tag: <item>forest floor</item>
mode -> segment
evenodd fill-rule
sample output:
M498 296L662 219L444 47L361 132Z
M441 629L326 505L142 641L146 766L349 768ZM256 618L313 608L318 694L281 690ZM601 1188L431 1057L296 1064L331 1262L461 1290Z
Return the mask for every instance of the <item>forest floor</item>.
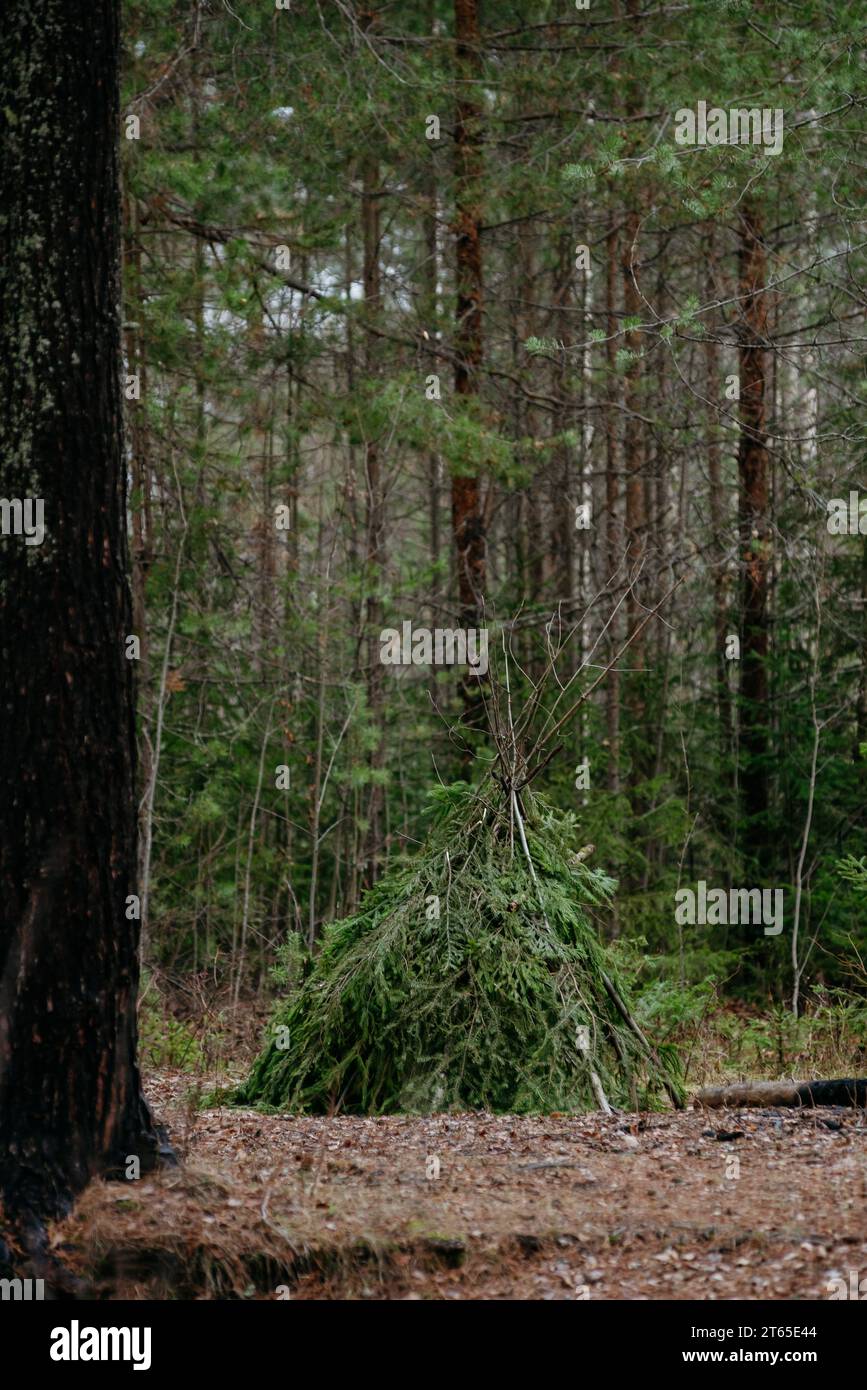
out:
M302 1118L226 1108L199 1109L189 1074L162 1070L149 1076L146 1086L157 1116L168 1124L183 1166L125 1184L94 1184L53 1237L66 1262L91 1284L96 1296L113 1298L478 1299L827 1299L829 1279L867 1271L867 1124L862 1111L829 1109L522 1117L478 1114L379 1118Z

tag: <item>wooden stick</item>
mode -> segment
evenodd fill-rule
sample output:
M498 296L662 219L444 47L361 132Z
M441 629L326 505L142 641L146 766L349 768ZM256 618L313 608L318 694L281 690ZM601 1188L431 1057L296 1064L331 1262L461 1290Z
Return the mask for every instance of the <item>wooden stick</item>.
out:
M646 1053L661 1073L664 1087L676 1109L685 1109L684 1102L671 1082L665 1079L665 1069L658 1055L646 1038L620 996L613 983L604 971L600 973L606 989L615 1006L630 1029L638 1039Z
M512 794L512 806L518 827L520 840L529 868L530 874L538 892L542 914L546 927L551 931L545 910L541 887L539 883L529 850L525 832L524 824L517 795L513 789ZM614 1113L607 1099L599 1075L590 1067L589 1074L591 1084L596 1100L604 1114L609 1115Z
M605 1095L600 1078L596 1072L591 1067L589 1074L592 1088L598 1104L603 1113L610 1116L614 1113Z

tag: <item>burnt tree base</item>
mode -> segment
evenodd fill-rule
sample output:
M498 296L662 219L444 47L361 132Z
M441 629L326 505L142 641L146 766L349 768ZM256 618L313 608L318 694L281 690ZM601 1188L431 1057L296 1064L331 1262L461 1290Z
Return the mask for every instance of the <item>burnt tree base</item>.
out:
M51 1248L48 1227L49 1220L63 1218L73 1209L77 1195L59 1179L51 1185L15 1184L0 1196L0 1278L38 1279L44 1281L46 1298L64 1301L86 1300L94 1297L90 1286L64 1264L58 1252ZM180 1164L165 1126L152 1122L143 1098L141 1104L147 1123L136 1139L123 1146L140 1158L142 1176L159 1168L178 1168ZM129 1181L125 1157L119 1155L94 1176L107 1181Z

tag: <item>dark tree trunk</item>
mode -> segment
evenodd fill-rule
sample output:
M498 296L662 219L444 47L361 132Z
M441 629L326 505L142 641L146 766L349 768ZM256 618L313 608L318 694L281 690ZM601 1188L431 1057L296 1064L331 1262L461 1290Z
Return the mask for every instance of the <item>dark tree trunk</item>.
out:
M621 584L617 577L623 559L618 511L619 495L619 458L615 407L618 394L616 375L617 330L616 297L618 238L616 227L612 225L606 237L606 359L609 376L609 406L605 413L606 464L605 469L606 499L606 581L610 590L611 609L609 631L609 650L612 660L617 650L620 627L615 609ZM620 673L614 665L608 675L606 685L606 726L608 749L606 776L606 789L616 794L620 789Z
M10 0L0 20L0 107L8 113L0 160L4 202L0 283L0 490L4 496L44 499L44 543L28 547L21 536L0 541L0 645L3 716L0 725L0 1184L7 1214L32 1220L64 1211L89 1180L139 1156L142 1172L155 1163L160 1143L143 1098L136 1064L139 923L126 915L137 886L133 663L125 658L125 636L133 632L126 546L126 477L123 457L119 296L120 211L118 181L118 5L115 0Z
M647 528L645 477L644 423L641 418L642 398L641 334L631 329L625 335L625 346L636 356L627 368L625 378L625 418L623 452L625 475L626 582L630 585L625 606L629 633L635 632L644 614L643 605L647 589L647 578L643 571L646 560ZM629 651L629 666L633 669L624 681L633 752L630 781L634 785L648 775L648 749L645 742L645 686L643 675L646 633L642 632L633 641ZM622 249L623 299L624 314L628 318L640 318L642 304L636 281L638 270L637 240L640 224L640 213L633 207L627 216Z
M724 777L728 777L728 769L731 752L731 699L725 646L729 628L726 591L727 582L725 545L726 523L726 508L722 477L720 441L717 431L717 409L711 405L707 418L707 458L713 576L713 598L716 668L717 705L720 725L720 748ZM719 346L716 336L717 328L713 324L705 341L706 393L708 402L716 402L722 388ZM715 281L715 251L712 227L707 244L707 272L705 286L706 296L710 301L717 292Z
M739 360L741 430L738 455L741 501L743 596L743 642L741 672L741 716L740 747L743 764L741 777L746 815L751 820L764 814L768 807L767 756L768 731L767 684L768 630L767 623L768 561L768 453L766 445L766 386L768 370L766 271L767 258L760 213L755 205L748 204L742 209L739 254L740 336ZM748 831L750 843L755 844L755 828Z
M856 709L856 722L855 745L853 752L853 761L862 762L866 760L861 750L867 741L867 536L862 543L860 585L861 611L861 639L859 657L859 670Z
M456 157L456 290L455 395L469 397L479 394L478 372L482 358L482 259L480 235L479 181L481 172L480 136L481 114L478 89L480 78L480 41L476 0L455 0L456 73L458 88L455 131ZM464 627L476 626L483 611L486 563L486 543L478 474L452 478L452 523L456 554L460 621ZM466 723L477 724L483 714L479 706L478 679L468 678L463 685Z
M367 811L367 832L365 885L370 886L378 880L383 841L382 825L383 805L382 769L384 762L383 726L383 669L380 659L379 635L382 628L382 575L384 539L383 489L380 448L377 439L368 438L365 447L366 553L367 694L369 715L374 727L375 741L369 755L371 778ZM364 160L362 203L363 260L363 292L368 325L373 325L379 318L381 306L380 266L379 167L374 158ZM365 369L370 379L376 372L378 345L373 333L367 333L365 349Z
M133 632L140 639L140 658L136 666L137 704L140 726L149 727L150 636L146 598L146 584L153 558L153 531L150 506L151 476L148 432L144 414L148 385L147 361L135 309L131 306L125 333L127 373L137 378L140 396L127 406L128 435L132 494L130 499L132 518L132 602ZM132 297L141 294L141 244L136 200L125 197L123 219L124 239L125 289ZM153 747L149 739L141 739L139 745L138 790L149 787L152 774ZM139 798L138 877L143 878L147 839L145 829L149 816L147 798Z
M569 447L561 442L555 451L555 466L549 488L553 546L552 572L554 576L557 596L564 600L566 613L571 617L583 595L575 592L576 538L573 509L567 501L573 493L574 479ZM572 237L561 231L554 240L551 275L551 308L549 326L551 336L562 339L567 349L571 346L571 336L565 327L569 317L573 276L571 255ZM570 393L567 387L566 356L562 353L551 364L551 393L557 401L551 424L552 434L562 436L572 419ZM585 550L582 537L579 566L583 563ZM573 498L576 502L584 500L576 491Z
M623 465L625 476L625 541L626 581L630 586L625 603L628 632L635 632L644 616L649 593L647 572L648 510L645 439L643 372L641 357L644 337L635 329L626 332L622 344L634 355L625 372L624 399ZM645 657L650 630L644 628L630 645L628 660L629 673L624 676L622 698L629 731L627 742L630 749L629 785L633 788L651 774L652 766L647 727ZM640 320L646 311L639 288L642 189L636 188L630 192L622 238L621 263L623 282L623 311L625 319ZM627 117L641 110L645 97L635 73L627 73L623 89ZM626 0L625 8L634 42L641 42L641 0ZM643 798L633 798L637 809L646 810Z
M438 243L438 191L436 165L430 153L424 179L425 209L422 221L423 239L423 270L421 278L420 321L431 340L438 343L439 302L438 283L439 248ZM432 577L430 599L429 626L436 627L442 598L441 559L441 517L442 467L436 439L433 437L427 459L429 541ZM432 707L438 706L437 670L432 667L429 676L429 690ZM425 376L438 373L438 358L422 356ZM435 35L432 3L429 7L429 31Z

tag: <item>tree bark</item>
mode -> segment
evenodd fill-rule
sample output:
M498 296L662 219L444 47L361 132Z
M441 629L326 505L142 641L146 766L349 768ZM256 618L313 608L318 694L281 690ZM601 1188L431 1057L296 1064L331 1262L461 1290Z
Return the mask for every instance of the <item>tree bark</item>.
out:
M623 449L625 476L626 581L629 585L626 608L629 631L635 631L643 614L642 599L646 589L646 580L642 573L646 557L647 525L645 482L644 425L640 417L641 405L641 335L632 329L625 334L625 348L637 355L627 368L625 379L625 419ZM648 751L644 739L644 683L642 675L645 649L645 637L641 632L631 646L629 664L633 669L626 679L625 686L633 752L630 782L636 784L648 773ZM637 244L640 216L636 207L627 214L621 259L624 315L628 318L640 317L641 301L636 284Z
M720 725L720 748L725 776L731 749L731 700L725 651L729 622L727 610L726 586L727 582L725 551L726 509L722 478L720 441L717 432L717 410L710 407L707 417L707 455L713 577L713 599L716 664L717 703ZM710 325L705 341L706 395L708 402L715 402L719 397L723 382L720 367L720 356L716 325ZM711 300L716 292L714 278L716 266L713 227L708 234L707 253L706 297Z
M766 398L768 366L766 273L767 263L760 210L753 202L742 209L739 252L740 336L739 358L741 430L738 453L741 505L743 636L741 671L741 715L740 746L743 762L741 778L747 823L764 814L768 806L767 754L768 750L767 669L768 645L767 607L768 593L768 507L769 503L768 452L766 445ZM750 843L755 844L755 828L748 828Z
M426 205L423 220L424 269L422 277L421 320L430 338L439 342L439 295L438 194L436 168L431 154L425 176L424 196ZM435 439L427 457L429 536L431 571L431 592L430 627L436 627L440 607L442 583L440 572L442 543L441 534L441 519L442 465ZM437 671L432 667L429 679L429 688L432 707L437 705ZM431 4L429 27L434 32L433 8ZM426 362L426 375L429 369Z
M7 1214L34 1222L62 1213L93 1176L120 1168L135 1154L143 1172L158 1159L160 1139L143 1098L137 1064L138 922L127 915L137 886L133 666L125 657L125 637L133 631L128 569L121 387L118 23L117 0L47 0L39 7L11 0L0 18L0 107L8 113L0 160L4 200L0 284L0 488L5 496L44 499L46 532L42 545L26 546L22 537L7 537L0 547L0 602L3 718L0 722L0 1132L0 1187Z
M861 750L867 741L867 536L862 540L860 575L861 632L859 655L859 669L856 706L855 744L853 751L853 762L865 762L865 757Z
M549 489L553 548L551 571L556 585L555 593L565 601L567 615L571 616L580 599L576 591L576 538L574 510L566 500L572 497L574 481L570 446L561 442L556 449L554 467ZM561 231L553 237L551 279L551 309L549 320L551 336L562 340L567 350L571 347L572 337L566 326L570 316L573 278L572 253L573 237ZM566 357L565 353L554 356L551 366L551 394L557 401L550 428L555 436L563 435L574 417L570 392L567 386ZM581 537L579 565L582 575L587 552L586 537ZM585 430L585 418L582 414L580 425ZM585 500L575 492L575 502Z
M608 646L611 657L618 651L620 625L615 610L619 587L617 573L622 561L620 528L618 512L619 496L619 458L615 406L618 389L616 379L616 297L618 238L616 227L612 224L606 238L606 360L609 384L609 402L605 413L606 473L606 533L607 575L611 604ZM606 772L607 791L617 794L620 789L620 673L613 666L606 681L606 728L608 749Z
M642 335L634 329L626 332L623 346L634 355L625 372L623 460L625 479L625 552L628 590L625 607L629 632L635 632L645 611L643 605L648 597L647 577L643 572L647 558L648 518L645 440L646 426L640 417L643 401ZM632 788L651 774L650 751L646 738L646 683L643 672L647 639L642 631L630 647L629 672L623 682L623 700L629 728L628 743L631 751L629 782ZM641 224L642 189L636 188L630 194L622 240L623 311L625 319L641 319L645 313L637 282L640 259L638 241ZM627 118L642 110L644 95L635 72L627 72L624 88L624 101ZM625 10L630 22L630 32L635 42L639 42L642 28L640 0L626 0Z
M370 783L367 809L366 886L372 885L378 878L383 839L381 822L383 797L381 775L384 762L383 695L383 669L380 659L379 634L382 628L381 592L384 537L383 494L379 441L368 437L365 447L366 541L365 585L366 589L367 663L367 696L369 715L376 733L376 740L369 754ZM364 160L362 200L363 266L363 291L367 323L371 324L379 317L381 305L380 267L379 162L369 157ZM369 381L376 372L378 340L368 332L365 347L365 370Z
M150 638L146 601L146 584L153 558L153 533L150 508L151 474L148 433L144 415L148 384L147 361L143 347L141 324L130 324L125 327L125 342L128 373L138 379L139 399L132 401L128 408L130 453L132 529L132 603L133 631L140 639L140 659L135 669L136 707L140 728L149 726L150 700ZM124 197L123 217L125 281L129 293L141 294L141 243L139 233L137 201L133 198ZM152 747L148 738L140 736L138 777L139 793L150 786ZM142 879L144 836L143 814L145 799L141 797L138 843L138 878ZM136 310L130 304L129 317L136 319Z
M479 394L478 370L482 360L482 318L483 284L480 232L479 181L481 173L480 129L481 111L476 88L480 80L480 45L477 0L454 0L457 94L455 131L456 235L456 284L455 395L469 399ZM468 628L477 625L483 610L486 575L486 543L478 474L452 477L452 524L456 555L460 624ZM478 679L470 678L463 680L464 716L468 725L480 722Z

